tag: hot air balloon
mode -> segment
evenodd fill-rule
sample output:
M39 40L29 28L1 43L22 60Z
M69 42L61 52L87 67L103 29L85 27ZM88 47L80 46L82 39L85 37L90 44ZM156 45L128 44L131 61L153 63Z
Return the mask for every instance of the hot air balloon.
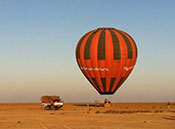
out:
M119 88L127 78L133 69L137 59L137 48L135 43L131 36L126 33L126 32L113 28L98 28L87 33L81 38L77 44L76 49L76 57L77 63L82 72L87 79L98 92L99 94L104 95L102 94L107 95L114 94Z

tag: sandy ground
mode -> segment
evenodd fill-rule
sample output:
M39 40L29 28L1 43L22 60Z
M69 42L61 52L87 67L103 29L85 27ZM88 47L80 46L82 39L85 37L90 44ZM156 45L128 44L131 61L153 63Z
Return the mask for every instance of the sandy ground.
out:
M175 104L168 108L166 103L113 103L111 107L97 107L91 106L87 107L86 104L80 103L66 103L62 109L54 111L50 110L42 110L41 105L39 104L0 104L0 129L175 129Z

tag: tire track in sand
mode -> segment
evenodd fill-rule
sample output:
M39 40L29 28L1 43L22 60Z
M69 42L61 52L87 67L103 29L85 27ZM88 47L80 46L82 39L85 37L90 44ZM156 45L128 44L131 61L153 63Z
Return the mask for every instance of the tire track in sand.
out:
M45 124L40 121L38 121L39 125L44 129L49 129ZM62 126L67 129L72 129L72 128L66 125Z
M49 129L47 126L40 121L38 121L39 125L44 129Z

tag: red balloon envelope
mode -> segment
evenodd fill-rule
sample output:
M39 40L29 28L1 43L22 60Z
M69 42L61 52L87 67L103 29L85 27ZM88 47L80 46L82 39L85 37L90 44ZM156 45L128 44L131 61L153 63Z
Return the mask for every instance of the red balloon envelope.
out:
M136 62L137 56L137 48L135 43L133 39L126 33L120 30L118 30L114 28L99 28L94 30L93 30L85 34L79 41L76 48L76 59L79 66L81 70L85 76L97 91L101 94L114 94L115 92L122 84L127 78L133 69Z

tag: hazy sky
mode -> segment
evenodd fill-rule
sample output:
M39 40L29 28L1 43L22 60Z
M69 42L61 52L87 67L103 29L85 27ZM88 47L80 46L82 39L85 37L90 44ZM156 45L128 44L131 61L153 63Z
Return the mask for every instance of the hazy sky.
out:
M41 95L60 95L65 102L70 102L102 100L107 96L101 96L96 91L84 77L78 67L75 58L75 47L80 38L87 32L100 27L113 27L124 31L130 34L134 39L138 48L138 59L135 68L129 77L122 86L110 99L117 102L138 101L175 101L175 12L175 0L98 0L0 0L0 102L39 102Z

